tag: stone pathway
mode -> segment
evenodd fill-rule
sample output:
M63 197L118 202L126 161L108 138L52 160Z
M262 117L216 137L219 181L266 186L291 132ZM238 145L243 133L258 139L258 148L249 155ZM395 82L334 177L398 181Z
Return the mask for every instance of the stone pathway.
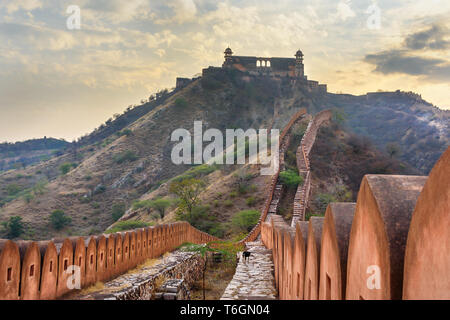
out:
M149 300L161 297L156 296L157 290L163 283L169 279L182 279L184 284L189 288L195 280L200 278L203 271L204 259L198 254L194 252L188 252L177 250L155 259L149 259L144 263L112 280L105 283L99 283L80 291L76 291L62 298L64 299L77 300Z
M239 260L234 277L228 285L224 293L220 300L268 300L277 299L277 293L274 281L274 268L271 250L269 250L259 241L246 243L247 250L251 252L251 256L247 262L243 261L242 253L239 253Z

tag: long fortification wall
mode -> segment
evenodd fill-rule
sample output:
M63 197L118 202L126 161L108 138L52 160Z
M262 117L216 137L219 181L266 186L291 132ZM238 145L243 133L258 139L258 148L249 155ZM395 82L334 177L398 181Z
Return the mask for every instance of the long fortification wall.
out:
M240 243L251 242L256 240L260 233L261 229L261 224L266 221L268 216L269 212L276 212L276 206L278 205L279 199L281 195L280 185L278 185L278 177L281 169L284 165L284 154L289 143L290 135L290 130L294 124L304 116L307 112L305 108L304 108L295 113L292 117L289 122L285 127L282 132L279 138L280 143L278 164L276 173L272 176L270 185L265 197L265 203L258 222L246 237L240 241Z
M288 225L281 216L272 215L269 220L261 225L261 240L266 247L272 250L275 271L275 279L280 299L318 299L322 300L339 299L359 300L366 299L449 299L450 279L447 274L450 263L447 253L450 246L449 180L450 147L432 169L429 179L425 176L377 175L365 175L362 181L356 203L331 203L328 207L324 218L312 217L309 222L297 221L293 227Z
M186 222L174 223L110 234L87 237L74 237L62 239L54 239L50 241L22 241L0 240L0 299L7 300L42 300L55 299L77 289L72 289L74 270L73 265L79 267L80 282L81 288L88 287L98 281L106 281L126 272L148 259L154 258L173 250L186 241L199 244L220 240L197 229Z
M308 203L311 186L311 177L309 155L316 138L320 126L331 119L332 113L330 110L325 110L320 112L309 122L296 153L297 164L298 172L304 177L303 184L298 186L294 199L293 214L291 222L291 227L294 227L297 221L304 221L306 208Z

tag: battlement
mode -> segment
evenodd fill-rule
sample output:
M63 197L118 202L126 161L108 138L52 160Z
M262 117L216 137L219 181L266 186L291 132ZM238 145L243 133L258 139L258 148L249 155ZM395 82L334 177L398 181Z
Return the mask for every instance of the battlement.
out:
M227 48L224 53L224 61L221 68L217 67L210 67L202 70L202 76L206 76L220 71L226 69L231 69L240 71L244 73L248 76L258 77L262 76L278 78L289 78L293 83L300 82L312 90L324 93L327 92L327 84L321 84L317 81L307 79L307 77L304 73L303 54L300 50L296 51L295 58L279 57L268 57L246 56L235 56L230 48Z

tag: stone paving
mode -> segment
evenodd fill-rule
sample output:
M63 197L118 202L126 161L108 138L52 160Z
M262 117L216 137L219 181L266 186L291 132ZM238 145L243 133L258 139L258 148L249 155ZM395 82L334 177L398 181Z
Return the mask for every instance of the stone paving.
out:
M273 300L277 299L277 293L274 280L274 268L271 250L269 250L259 241L246 243L247 251L251 252L251 255L248 261L244 262L241 251L239 254L239 260L234 277L228 285L224 293L221 298L221 300Z

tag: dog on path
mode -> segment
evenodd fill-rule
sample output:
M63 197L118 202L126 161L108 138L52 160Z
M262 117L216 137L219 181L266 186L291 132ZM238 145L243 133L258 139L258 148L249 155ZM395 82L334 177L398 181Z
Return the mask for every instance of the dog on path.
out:
M248 251L244 251L242 254L244 259L244 262L249 260L251 254L252 253Z

